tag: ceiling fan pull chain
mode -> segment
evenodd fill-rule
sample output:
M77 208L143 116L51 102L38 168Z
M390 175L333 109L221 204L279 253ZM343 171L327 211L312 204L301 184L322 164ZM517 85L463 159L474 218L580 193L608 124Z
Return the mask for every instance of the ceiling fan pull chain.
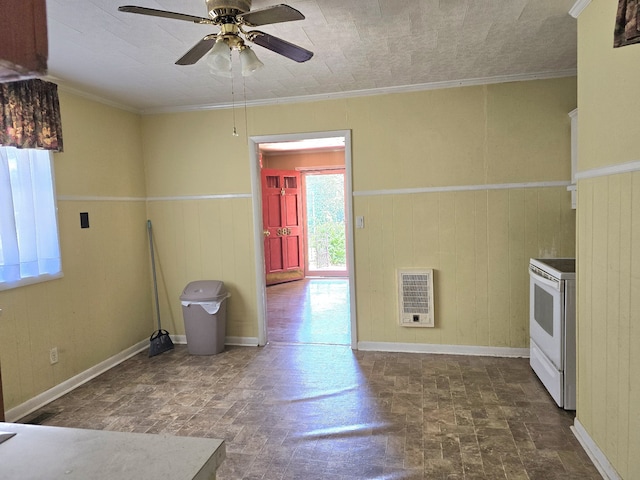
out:
M248 130L247 109L246 88L245 78L244 75L242 79L243 83L243 91L244 109L245 129L245 138L249 137L248 136Z
M232 74L231 81L232 105L233 124L233 128L232 135L235 137L239 136L238 135L236 127L235 103L234 90L234 79Z

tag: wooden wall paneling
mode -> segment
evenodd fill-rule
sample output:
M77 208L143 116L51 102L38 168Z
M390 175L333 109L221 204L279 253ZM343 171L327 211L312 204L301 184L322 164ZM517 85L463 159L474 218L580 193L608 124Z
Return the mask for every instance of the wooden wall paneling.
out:
M619 438L624 439L629 438L629 414L631 405L629 396L631 376L627 367L630 362L630 354L632 346L630 319L632 315L630 308L631 283L632 273L631 267L632 257L632 233L631 222L633 209L632 204L632 184L630 175L623 175L620 181L620 215L619 246L620 250L619 259L619 318L618 322L619 328L618 344L620 372L617 385L615 386L619 401L614 427ZM624 477L628 477L629 451L629 443L625 441L618 441L618 472Z
M509 317L509 299L510 293L509 264L507 260L509 253L509 192L505 190L493 190L488 192L488 222L489 269L488 273L489 287L489 310L491 345L496 346L510 346Z
M640 369L640 349L636 346L640 345L640 273L640 230L640 206L637 201L640 196L640 172L633 172L632 177L632 182L630 198L631 204L631 219L630 268L631 276L629 297L630 301L629 309L630 313L629 324L629 345L636 347L629 350L629 360L627 364L620 364L620 375L630 379L628 390L628 410L621 413L621 422L626 421L629 425L628 440L621 437L620 441L626 443L628 454L628 474L623 478L640 478L640 458L638 454L640 443L640 415L638 415L638 406L640 402L640 384L637 380Z
M455 196L455 222L456 278L456 313L457 317L456 328L456 342L465 345L478 345L475 326L477 322L475 315L476 304L475 285L476 280L475 269L476 259L475 232L476 226L475 215L475 192L457 192Z
M509 278L510 284L509 307L509 333L510 345L526 345L529 338L529 323L521 320L528 318L529 310L529 280L528 269L529 257L526 251L526 230L525 215L526 207L525 203L526 197L524 189L511 189L509 193L509 209L508 213L509 219Z
M475 332L475 337L478 345L490 345L491 339L489 324L489 256L488 229L488 191L479 191L474 193L475 199L475 246L476 250L474 270L475 274L475 311L474 318L476 319Z
M608 251L607 244L608 239L607 224L609 193L607 179L598 179L594 184L593 203L593 218L594 222L592 231L593 245L591 308L592 314L592 350L593 362L592 367L593 383L591 393L593 405L603 412L606 401L607 358L608 354L606 341L608 332L606 321L607 317L607 256ZM594 438L606 439L606 415L599 414L592 417L592 426L591 430L594 434Z
M578 201L578 248L577 257L579 261L577 288L578 303L577 316L577 338L578 345L577 372L578 376L577 389L577 415L580 421L586 428L590 429L592 420L592 401L591 397L592 385L592 372L593 360L590 354L593 336L591 328L592 322L591 296L592 289L591 285L593 249L593 217L592 213L593 203L593 180L580 181Z
M435 324L440 331L441 344L456 344L457 320L456 302L457 296L456 285L457 281L456 268L456 246L455 213L455 202L456 192L441 192L439 196L439 268L436 283L438 288L434 291L435 301L435 308L440 312L439 316L440 322Z
M620 324L619 319L620 291L620 235L621 231L620 216L621 205L620 186L620 175L609 176L607 187L609 191L607 206L608 210L606 218L607 226L607 276L606 309L607 314L606 323L607 327L606 338L607 362L605 384L606 411L605 449L617 465L619 463L618 452L618 431L617 418L619 407L619 397L617 387L620 378L619 359L620 352L619 347Z

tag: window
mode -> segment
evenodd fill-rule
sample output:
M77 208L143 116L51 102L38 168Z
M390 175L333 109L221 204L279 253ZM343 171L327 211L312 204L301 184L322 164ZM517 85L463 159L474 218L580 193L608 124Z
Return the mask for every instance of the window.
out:
M54 185L50 152L45 150L25 149L18 149L11 147L0 147L0 291L55 278L62 276L58 235Z

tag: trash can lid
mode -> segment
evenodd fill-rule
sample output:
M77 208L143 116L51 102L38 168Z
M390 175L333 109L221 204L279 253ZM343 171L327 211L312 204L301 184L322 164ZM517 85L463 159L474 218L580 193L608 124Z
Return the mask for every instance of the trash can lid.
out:
M227 298L227 292L224 285L224 282L216 280L202 280L189 283L184 289L180 297L180 301L205 302L212 302L221 301Z

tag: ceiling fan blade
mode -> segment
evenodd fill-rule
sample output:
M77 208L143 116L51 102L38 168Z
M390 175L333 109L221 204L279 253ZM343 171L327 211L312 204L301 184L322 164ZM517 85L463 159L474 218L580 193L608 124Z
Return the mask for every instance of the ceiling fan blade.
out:
M216 41L216 35L209 35L205 37L193 47L184 55L180 59L175 62L176 65L190 65L194 64L210 51L214 45Z
M237 17L240 21L249 26L257 26L305 19L304 15L296 9L284 4L281 4L255 10L247 13L238 15Z
M211 24L215 23L211 19L173 12L137 6L120 6L117 10L124 12L140 14L159 17L188 21L199 24Z
M313 56L313 52L279 38L263 32L255 30L247 33L247 38L254 43L286 57L300 63L307 61Z

